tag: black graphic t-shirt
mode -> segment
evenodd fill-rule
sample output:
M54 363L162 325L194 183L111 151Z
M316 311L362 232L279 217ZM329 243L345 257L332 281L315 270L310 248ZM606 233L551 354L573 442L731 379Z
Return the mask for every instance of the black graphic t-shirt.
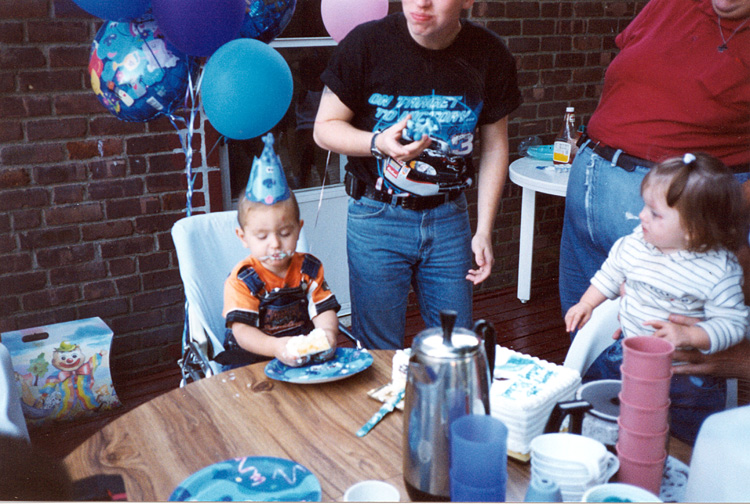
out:
M500 38L495 34L467 20L462 20L462 28L456 40L447 48L440 50L425 49L410 37L403 13L357 26L339 45L321 77L323 81L354 113L353 126L370 131L384 130L408 114L413 115L405 133L409 140L418 140L426 133L433 141L419 158L405 164L390 160L378 161L371 157L363 158L350 157L347 169L371 185L419 195L426 195L469 187L474 177L471 159L477 126L495 122L516 109L522 102L516 79L515 60Z

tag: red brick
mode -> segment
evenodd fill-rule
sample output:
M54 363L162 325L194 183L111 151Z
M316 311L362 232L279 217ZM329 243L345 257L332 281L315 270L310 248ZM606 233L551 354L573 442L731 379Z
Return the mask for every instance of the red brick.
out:
M26 295L22 297L22 303L26 311L41 310L52 307L63 305L69 305L79 300L80 296L79 290L77 286L67 286L59 288L49 288L42 291Z
M137 155L153 153L170 152L176 149L181 149L181 145L177 133L173 134L152 135L128 138L126 142L126 148L128 155Z
M555 20L547 19L524 19L521 24L522 28L522 32L524 36L542 36L554 33L556 22Z
M221 172L218 170L212 170L207 174L208 178L209 200L209 204L211 211L220 211L224 210L223 205L223 200L221 178Z
M29 186L31 179L28 169L24 168L3 168L0 172L0 189Z
M141 134L145 132L145 123L122 121L108 113L100 117L95 117L90 120L90 134L95 136ZM101 107L101 112L107 112L105 108Z
M27 272L4 276L0 277L0 292L7 296L27 293L43 289L46 284L46 273L39 271Z
M479 1L474 4L472 11L472 17L486 17L490 18L497 17L505 17L505 2L492 2L488 1L484 2Z
M15 231L19 231L41 227L42 221L41 209L27 209L25 210L17 210L12 213L13 217L13 228Z
M134 276L124 277L115 279L115 283L117 287L118 295L123 296L137 292L140 290L140 276Z
M79 46L77 47L65 46L53 47L49 49L50 68L56 68L61 67L65 68L72 67L88 67L91 49L89 46Z
M103 212L100 203L86 203L75 205L49 208L44 211L46 223L52 226L76 223L98 221L103 218Z
M7 93L11 92L16 91L15 73L7 72L0 72L0 92Z
M143 255L138 257L138 268L140 272L149 272L157 270L162 270L168 268L170 265L170 252L158 252L153 254Z
M174 221L173 217L167 214L160 214L156 215L148 215L141 217L135 218L135 231L141 234L149 234L161 231L170 231Z
M39 230L26 232L19 235L20 239L20 245L22 249L33 249L78 243L80 235L77 227L68 227L66 228L44 228Z
M179 173L173 173L175 174L157 175L146 177L146 188L149 193L160 193L168 191L177 190L186 188L187 182L185 176Z
M92 303L93 302L89 302L81 306L78 310L79 318L101 317L105 319L116 316L128 314L128 303L126 298L114 298ZM118 335L122 333L117 332L114 334ZM110 324L107 325L114 329Z
M25 208L46 206L49 201L49 195L45 189L37 188L28 188L19 190L9 190L3 191L0 201L0 211L6 211Z
M133 310L137 312L160 307L167 306L184 301L184 295L181 287L179 288L164 289L154 292L150 292L132 296L132 302Z
M88 90L84 92L62 94L57 94L53 97L54 109L58 115L76 115L83 114L88 115L101 113L105 110L94 94Z
M84 199L84 187L79 184L74 185L70 185L52 188L53 200L54 204L61 205L76 203L81 203Z
M7 96L5 97L0 97L0 116L6 119L16 117L35 117L47 115L51 114L51 102L49 97L45 96Z
M86 140L75 142L69 142L67 145L70 159L77 160L90 159L100 157L109 157L118 155L123 153L123 143L121 139L117 138L106 138L108 139L90 140Z
M79 264L57 268L50 271L50 283L53 285L77 284L87 281L101 279L106 276L106 268L105 263L98 261Z
M48 0L25 0L21 1L9 0L5 0L0 3L0 19L26 19L47 17L48 13Z
M19 72L19 81L20 89L27 91L38 93L61 91L69 91L83 89L82 82L83 69L59 69L57 70L33 71L25 71Z
M101 245L101 256L106 259L125 256L131 256L137 254L150 253L154 251L154 241L152 237L134 237L117 240L112 240Z
M45 67L47 62L43 53L40 48L32 47L14 47L4 46L0 48L0 67L5 69L10 68L14 69L27 68L36 68Z
M41 185L46 185L85 180L85 168L79 165L70 165L62 164L49 167L35 168L33 172L35 182Z
M120 220L116 221L107 221L100 223L92 224L81 227L82 237L83 241L93 241L103 239L108 239L125 237L133 235L133 224L129 221Z
M4 147L0 152L0 164L9 165L19 165L49 163L58 162L65 159L65 153L63 145L54 143L56 144L33 144L13 145Z
M136 261L132 258L118 258L108 261L108 265L109 271L111 276L115 277L132 274L136 271Z
M52 248L47 248L36 251L37 262L40 267L45 269L57 267L64 265L86 263L94 260L96 253L95 247L90 244L85 244L66 247Z
M0 22L0 43L7 44L19 44L23 42L23 24L20 22L12 22Z
M113 297L117 295L116 287L113 281L100 281L98 282L92 282L83 285L83 296L86 301L96 300L100 299Z
M0 144L5 143L17 142L23 140L24 136L22 126L16 119L11 121L0 121Z
M88 188L88 193L91 200L101 200L128 197L134 197L144 193L143 181L139 178L134 177L120 180L108 180L100 182L91 182Z
M28 40L32 43L90 43L91 37L89 27L89 23L82 21L56 21L46 20L44 21L31 21L27 22Z
M116 178L121 178L125 176L127 172L127 167L125 162L119 158L114 160L102 160L93 161L88 164L88 169L92 179L97 180Z
M141 274L144 290L154 290L176 285L182 285L179 273L179 271L175 269L165 270Z
M525 19L539 17L540 11L539 2L525 1L518 1L514 2L510 1L505 1L505 18L521 18Z
M87 122L85 118L70 118L66 119L56 119L32 121L27 122L27 135L29 141L34 141L81 137L86 135L87 129Z
M148 165L148 172L153 174L157 173L176 172L182 172L185 168L185 158L184 154L170 153L155 155L149 156L147 161Z

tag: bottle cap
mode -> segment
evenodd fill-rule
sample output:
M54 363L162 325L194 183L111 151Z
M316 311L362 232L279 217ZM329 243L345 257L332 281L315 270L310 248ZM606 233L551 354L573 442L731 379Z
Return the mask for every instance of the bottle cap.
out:
M567 106L569 107L566 107L566 113L573 112L574 112L575 108L571 106Z

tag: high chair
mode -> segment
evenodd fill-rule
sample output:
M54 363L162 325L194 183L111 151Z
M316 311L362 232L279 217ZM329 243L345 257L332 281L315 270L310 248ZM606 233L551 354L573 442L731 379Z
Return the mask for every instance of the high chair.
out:
M234 233L238 224L236 211L224 211L191 216L180 219L173 226L171 232L177 255L180 274L184 286L186 301L182 358L178 361L182 374L181 386L193 381L219 373L222 366L213 359L224 350L225 319L222 315L224 282L234 266L250 254ZM308 252L309 246L303 227L297 245L297 252ZM339 331L349 338L354 339L346 328L339 324Z

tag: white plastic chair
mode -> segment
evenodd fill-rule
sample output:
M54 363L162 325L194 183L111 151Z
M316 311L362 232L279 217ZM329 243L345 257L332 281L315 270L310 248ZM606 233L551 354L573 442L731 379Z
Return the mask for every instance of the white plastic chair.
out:
M611 337L619 327L618 315L619 299L614 300L607 300L594 310L589 321L576 335L571 344L563 364L566 367L576 370L583 376L594 361L604 350L614 342Z
M13 367L9 351L1 342L0 344L0 435L20 438L29 441L29 435L27 425L23 414L21 400L16 383Z
M180 274L184 287L186 299L186 321L183 342L183 356L179 363L183 374L182 386L189 381L219 373L222 367L213 359L224 350L225 321L222 315L224 282L234 266L250 254L234 233L238 224L236 211L224 211L182 218L173 225L171 232L177 255ZM309 247L303 229L297 245L297 251L307 251Z
M619 327L618 313L619 305L619 298L614 300L607 300L594 310L589 321L576 335L571 344L563 364L566 367L577 370L583 376L597 357L614 341L611 337ZM738 388L737 379L727 379L727 396L726 405L727 409L736 407L738 403Z

